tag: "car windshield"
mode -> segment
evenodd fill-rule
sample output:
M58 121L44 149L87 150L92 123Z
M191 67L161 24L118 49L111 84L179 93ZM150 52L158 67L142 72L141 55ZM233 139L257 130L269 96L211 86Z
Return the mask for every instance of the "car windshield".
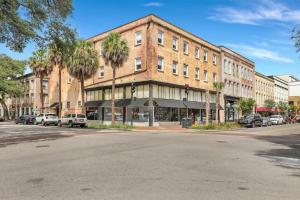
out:
M77 118L85 118L85 115L81 114L77 114Z
M253 115L247 115L245 118L247 119L252 118L255 116Z
M44 116L52 116L56 117L58 115L54 114L47 114Z
M279 116L277 115L271 115L271 118L279 118Z

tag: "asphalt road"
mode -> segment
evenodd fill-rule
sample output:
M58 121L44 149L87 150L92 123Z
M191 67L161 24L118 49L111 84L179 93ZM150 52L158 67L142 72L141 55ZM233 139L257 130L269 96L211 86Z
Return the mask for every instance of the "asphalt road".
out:
M289 199L296 200L300 198L300 125L276 126L272 127L220 132L137 132L119 132L99 131L87 129L75 129L51 127L12 125L0 125L0 200L36 200L41 199L54 200L111 199L134 200L148 199L163 200L202 199L209 200L213 199L232 200Z

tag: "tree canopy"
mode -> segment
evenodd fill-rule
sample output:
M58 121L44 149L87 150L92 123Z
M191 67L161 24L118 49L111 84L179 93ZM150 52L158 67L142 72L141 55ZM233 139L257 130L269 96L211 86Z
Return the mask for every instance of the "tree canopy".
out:
M0 0L0 43L4 43L7 47L14 51L22 52L25 47L26 47L27 43L34 40L40 44L45 44L45 41L51 41L54 32L69 29L67 25L65 25L65 20L70 13L72 12L73 8L72 4L72 0L4 0Z
M264 106L271 109L275 107L276 106L276 102L272 99L266 99L264 103Z
M243 98L239 100L238 105L239 110L241 110L243 115L245 114L249 114L252 113L254 105L255 105L255 100L251 98L249 99L247 99Z

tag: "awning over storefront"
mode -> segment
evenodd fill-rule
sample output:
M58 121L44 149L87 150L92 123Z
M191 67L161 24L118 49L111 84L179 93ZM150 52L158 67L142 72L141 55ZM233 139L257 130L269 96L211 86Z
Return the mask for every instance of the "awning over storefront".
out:
M103 101L89 101L85 103L85 106L88 107L96 107L100 106Z
M157 98L153 99L154 103L159 107L163 107L178 108L183 108L187 107L182 103L184 102L179 100L163 99L155 99Z
M281 112L281 110L277 108L273 108L261 107L256 107L256 112Z

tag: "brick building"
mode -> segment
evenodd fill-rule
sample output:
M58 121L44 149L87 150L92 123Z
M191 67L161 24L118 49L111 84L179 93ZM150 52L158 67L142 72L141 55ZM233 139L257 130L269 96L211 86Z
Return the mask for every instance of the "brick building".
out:
M96 49L101 53L101 43L110 32L119 32L127 40L130 49L129 56L127 60L122 67L117 70L116 77L116 121L123 122L130 122L131 118L135 124L157 125L164 122L171 123L169 122L178 123L186 114L186 104L189 108L188 115L192 117L194 121L203 122L207 116L206 111L206 106L210 106L208 116L213 120L215 116L215 91L213 87L213 81L220 81L220 49L216 46L154 15L150 15L88 39L89 41L93 42ZM99 72L86 82L87 109L89 113L95 114L99 120L106 122L110 121L111 117L111 84L112 70L110 66L105 65L104 60L100 57L100 65ZM188 84L190 88L187 102L182 101L186 96L184 88L184 84ZM133 101L131 101L131 85L132 81L136 85L136 90Z
M262 112L267 111L270 109L265 107L265 101L270 99L273 100L274 100L274 95L275 83L273 79L264 75L260 73L256 72L255 75L255 80L256 84L255 91L256 109L257 112Z

